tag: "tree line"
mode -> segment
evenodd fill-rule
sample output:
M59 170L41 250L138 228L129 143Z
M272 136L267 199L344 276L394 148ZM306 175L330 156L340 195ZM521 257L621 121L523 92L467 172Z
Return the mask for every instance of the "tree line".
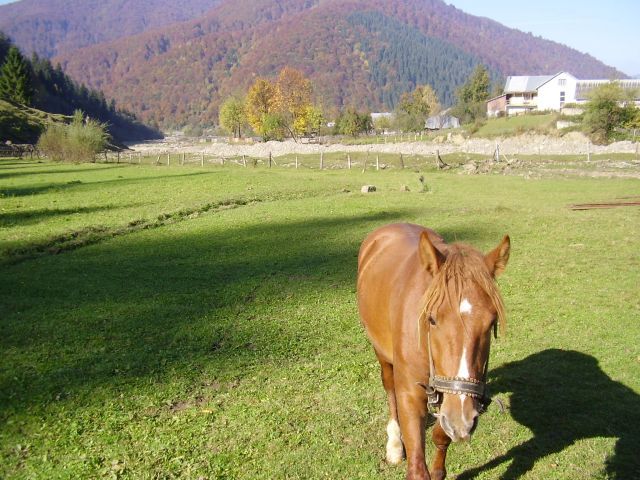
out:
M427 118L442 112L442 107L437 92L430 84L418 84L413 91L402 93L391 116L382 116L373 122L370 112L351 105L339 111L333 122L329 123L321 107L313 102L313 84L301 71L285 66L274 81L264 78L257 78L244 96L230 96L222 104L219 111L219 124L237 139L250 130L264 140L281 140L287 137L297 140L301 136L314 136L322 132L355 136L375 130L393 130L407 132L418 132L424 130ZM466 123L486 115L485 101L489 98L490 77L488 69L480 64L456 94L458 101L453 111Z
M90 117L106 124L110 133L119 141L155 138L160 138L161 134L158 130L142 124L133 113L117 107L114 100L107 100L101 91L89 88L72 80L63 70L59 64L54 66L49 60L34 53L30 59L25 58L20 51L4 33L0 32L0 98L22 105L29 106L50 113L68 115L73 115L76 110L80 110Z

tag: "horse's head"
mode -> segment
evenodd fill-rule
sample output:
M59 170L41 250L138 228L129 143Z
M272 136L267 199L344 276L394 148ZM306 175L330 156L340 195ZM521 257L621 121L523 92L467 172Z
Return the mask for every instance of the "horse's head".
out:
M491 253L484 255L470 246L458 244L450 245L444 253L436 249L427 234L423 233L420 242L420 258L426 269L434 277L424 296L424 320L427 324L421 329L428 334L422 336L429 350L430 366L428 392L430 404L439 410L437 417L446 434L454 441L469 439L477 423L477 419L485 401L485 388L491 333L498 323L504 324L505 319L504 308L500 294L495 283L495 277L504 271L509 257L510 241L507 235Z

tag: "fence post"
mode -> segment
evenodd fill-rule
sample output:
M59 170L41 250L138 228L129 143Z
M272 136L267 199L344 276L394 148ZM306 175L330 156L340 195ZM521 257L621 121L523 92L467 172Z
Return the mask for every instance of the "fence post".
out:
M170 166L170 154L168 151L167 156L167 166Z
M439 151L439 149L437 149L436 152L436 167L437 169L441 169L449 166L445 163L440 156Z
M587 161L591 161L591 143L589 140L587 147Z
M221 158L221 165L224 166L225 164L225 159L223 155Z
M320 155L320 170L324 169L323 168L323 153L321 150Z
M405 167L403 158L403 154L401 152L400 154L400 159L401 169L404 169Z
M185 160L185 155L184 151L181 155L181 166L184 166Z
M298 160L298 156L296 153L295 158L295 168L298 169L299 164Z
M204 152L201 152L201 165L203 168L204 164Z
M270 150L269 155L269 168L273 167L272 166L272 153Z
M117 151L117 164L121 163L120 162L120 151Z
M351 168L351 159L350 154L347 154L348 169L350 170Z
M242 155L242 160L244 168L246 168L247 167L246 163L246 159L245 155Z
M379 154L376 154L376 171L379 171Z

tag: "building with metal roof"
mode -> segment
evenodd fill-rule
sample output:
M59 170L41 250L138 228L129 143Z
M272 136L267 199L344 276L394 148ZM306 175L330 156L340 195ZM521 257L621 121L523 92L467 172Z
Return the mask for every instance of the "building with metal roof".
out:
M515 115L535 111L561 111L566 104L579 104L588 102L588 92L597 86L607 83L613 80L588 80L578 79L568 72L560 72L554 75L522 76L509 76L506 81L504 90L502 94L487 101L487 116L492 117L503 115ZM623 88L635 92L635 102L640 105L640 80L634 79L632 80L616 80Z

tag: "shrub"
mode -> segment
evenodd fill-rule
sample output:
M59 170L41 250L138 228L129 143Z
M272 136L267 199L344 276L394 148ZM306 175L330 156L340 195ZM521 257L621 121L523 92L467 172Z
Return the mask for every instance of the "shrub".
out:
M106 125L89 118L85 119L83 113L78 110L74 113L72 122L68 125L56 124L50 125L41 136L38 142L38 149L48 157L57 162L72 162L76 163L90 161L95 161L95 156L106 148L109 138L106 128Z

